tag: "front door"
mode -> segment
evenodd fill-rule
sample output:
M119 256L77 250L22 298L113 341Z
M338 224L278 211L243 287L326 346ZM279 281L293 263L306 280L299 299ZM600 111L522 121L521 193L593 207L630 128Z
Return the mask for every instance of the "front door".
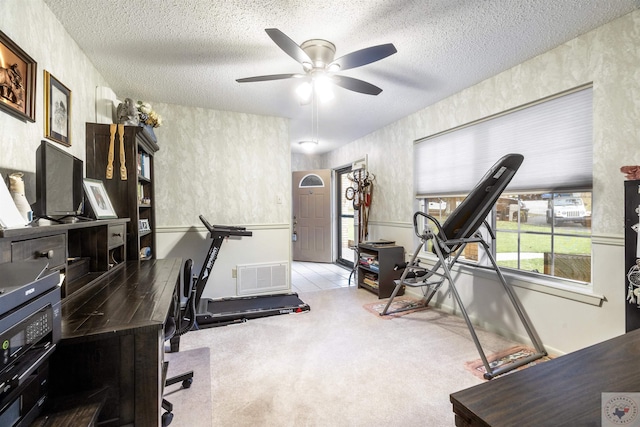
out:
M330 190L331 170L314 170L312 171L301 171L293 172L292 190L293 194L293 261L324 262L332 262L331 227L331 205Z

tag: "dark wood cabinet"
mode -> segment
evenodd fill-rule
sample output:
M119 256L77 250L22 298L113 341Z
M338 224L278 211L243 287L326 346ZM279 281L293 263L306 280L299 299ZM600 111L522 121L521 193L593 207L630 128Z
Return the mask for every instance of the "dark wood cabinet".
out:
M449 395L455 417L455 425L459 427L485 426L600 426L606 415L603 411L606 402L602 392L612 392L618 396L640 391L640 377L637 373L638 357L640 350L640 329L562 356L495 379ZM608 413L611 425L632 425L634 419L623 412L620 419Z
M124 126L123 138L124 156L120 153L120 134L117 126L113 141L113 177L107 180L107 166L109 162L109 153L112 137L111 124L86 123L86 176L103 182L117 216L131 218L127 232L127 255L129 260L147 259L155 257L156 251L154 181L154 155L160 149L157 144L143 128L135 126ZM126 179L122 179L120 171L123 164L126 169ZM122 156L125 161L121 162Z
M107 427L127 425L144 426L160 426L165 373L164 352L164 325L169 313L173 313L179 305L178 297L179 283L182 261L178 259L154 259L145 262L129 261L122 267L92 286L92 292L79 293L65 299L62 304L62 339L51 360L50 386L55 398L80 395L90 398L97 390L104 394L105 404L100 412L99 425Z
M0 230L0 263L22 261L46 257L48 264L48 269L52 271L60 271L66 275L61 290L63 298L94 282L113 269L121 266L126 259L126 225L130 220L127 218L107 220L86 221L64 224L45 224L47 220L39 220L42 224L38 226Z
M166 365L164 361L164 325L169 314L175 316L179 306L179 283L182 264L181 259L153 259L145 262L127 261L126 230L129 218L123 218L8 229L0 229L0 264L47 257L49 270L58 270L65 274L62 291L61 313L61 339L49 361L47 386L49 398L54 404L45 408L41 417L34 425L69 426L69 414L74 414L72 425L80 425L80 415L90 411L92 421L98 418L98 425L106 427L126 425L148 426L161 424L161 410Z
M366 289L378 295L379 299L390 297L395 287L394 281L400 278L402 271L393 269L395 266L404 262L404 249L402 246L390 245L387 244L383 245L371 243L360 243L358 246L359 257L358 262L358 287ZM404 291L402 289L398 295L402 295Z

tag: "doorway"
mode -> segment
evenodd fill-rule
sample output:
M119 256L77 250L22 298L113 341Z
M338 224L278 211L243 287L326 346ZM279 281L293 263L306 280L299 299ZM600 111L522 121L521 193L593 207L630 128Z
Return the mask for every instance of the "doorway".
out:
M297 171L292 173L293 211L293 237L293 252L292 257L294 261L323 262L332 262L331 227L331 170L313 170L311 171Z
M336 170L336 195L337 217L338 249L336 262L349 268L353 268L354 260L354 251L352 247L354 243L355 220L352 200L347 200L346 195L347 190L352 184L348 177L352 169L350 164L349 166Z

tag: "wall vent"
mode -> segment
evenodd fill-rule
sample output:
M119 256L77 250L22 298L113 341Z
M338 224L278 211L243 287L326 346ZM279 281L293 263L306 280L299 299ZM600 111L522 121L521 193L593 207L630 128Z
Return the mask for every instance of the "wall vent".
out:
M278 262L280 263L258 264L237 265L237 295L242 296L260 294L290 290L290 285L289 262Z

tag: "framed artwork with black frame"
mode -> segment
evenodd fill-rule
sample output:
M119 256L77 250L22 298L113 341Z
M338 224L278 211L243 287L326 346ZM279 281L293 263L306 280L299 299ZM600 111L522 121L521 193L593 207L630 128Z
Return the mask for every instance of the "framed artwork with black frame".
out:
M28 55L13 41L0 31L0 109L9 114L23 121L35 122L35 103L37 63Z
M57 142L66 146L71 146L71 137L70 133L71 127L71 91L57 79L45 70L44 73L44 90L45 112L45 137Z
M106 219L117 218L117 215L112 205L102 181L88 178L84 178L83 183L86 195L96 219Z

